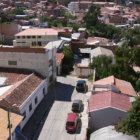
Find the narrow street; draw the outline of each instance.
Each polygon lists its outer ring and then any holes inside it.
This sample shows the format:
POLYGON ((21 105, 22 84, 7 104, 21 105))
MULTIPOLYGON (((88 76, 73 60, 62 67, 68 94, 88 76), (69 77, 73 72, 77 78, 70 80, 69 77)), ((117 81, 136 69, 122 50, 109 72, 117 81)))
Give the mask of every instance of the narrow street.
POLYGON ((65 77, 67 78, 62 77, 58 77, 57 79, 56 88, 56 99, 46 120, 40 134, 39 135, 38 140, 79 140, 84 140, 88 123, 88 119, 87 112, 86 114, 88 104, 87 100, 90 94, 91 93, 82 94, 84 93, 77 93, 75 89, 76 83, 78 79, 71 77, 65 77), (74 100, 75 99, 79 99, 83 100, 84 105, 84 109, 82 113, 81 114, 81 122, 76 132, 77 133, 71 134, 72 133, 67 133, 65 129, 65 125, 68 113, 71 112, 72 100, 74 100))
POLYGON ((29 121, 26 125, 21 133, 19 140, 67 140, 80 140, 84 139, 86 133, 86 129, 88 124, 88 117, 86 112, 87 110, 88 103, 87 101, 90 95, 90 92, 84 93, 78 93, 75 89, 76 84, 78 80, 77 78, 68 76, 69 77, 57 77, 57 81, 55 85, 55 89, 52 85, 52 88, 51 86, 48 93, 40 104, 37 108, 29 121), (75 99, 80 99, 82 100, 84 104, 84 109, 82 113, 81 111, 81 125, 75 134, 71 134, 67 133, 65 129, 65 125, 68 113, 71 112, 71 108, 72 102, 75 99))

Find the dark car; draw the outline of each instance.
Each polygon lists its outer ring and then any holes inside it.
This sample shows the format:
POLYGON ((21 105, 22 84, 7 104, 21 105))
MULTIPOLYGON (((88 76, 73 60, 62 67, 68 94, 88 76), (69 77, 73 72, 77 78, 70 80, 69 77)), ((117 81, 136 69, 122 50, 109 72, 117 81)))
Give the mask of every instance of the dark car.
POLYGON ((79 92, 86 92, 87 91, 87 87, 86 82, 85 80, 78 80, 76 87, 76 90, 79 92))
POLYGON ((72 106, 72 111, 75 112, 81 112, 82 106, 83 108, 83 104, 82 100, 74 100, 72 106))

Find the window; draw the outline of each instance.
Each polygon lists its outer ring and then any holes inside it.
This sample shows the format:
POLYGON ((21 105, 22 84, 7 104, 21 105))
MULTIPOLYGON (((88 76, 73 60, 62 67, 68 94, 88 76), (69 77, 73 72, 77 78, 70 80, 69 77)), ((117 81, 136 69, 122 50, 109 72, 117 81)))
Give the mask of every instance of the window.
POLYGON ((32 37, 28 36, 26 37, 29 39, 32 37))
POLYGON ((26 117, 26 111, 24 111, 23 116, 24 116, 22 120, 24 120, 26 117))
POLYGON ((51 58, 49 61, 49 67, 52 66, 53 62, 51 58))
POLYGON ((37 38, 34 36, 32 36, 32 38, 37 38))
POLYGON ((49 82, 51 83, 53 79, 53 78, 52 74, 49 78, 49 82))
POLYGON ((35 100, 35 104, 39 103, 38 102, 38 98, 36 96, 35 100))
POLYGON ((43 95, 45 95, 45 88, 43 88, 43 95))
POLYGON ((23 39, 25 39, 25 36, 22 36, 23 39))
POLYGON ((41 38, 41 36, 38 36, 38 38, 41 38))
POLYGON ((17 61, 8 61, 8 65, 17 65, 17 61))
POLYGON ((36 46, 36 42, 32 42, 32 46, 36 46))
POLYGON ((38 44, 40 47, 42 43, 40 42, 38 42, 38 44))
POLYGON ((20 39, 20 36, 17 36, 17 39, 20 39))
POLYGON ((30 104, 29 107, 29 113, 32 109, 32 104, 30 104))

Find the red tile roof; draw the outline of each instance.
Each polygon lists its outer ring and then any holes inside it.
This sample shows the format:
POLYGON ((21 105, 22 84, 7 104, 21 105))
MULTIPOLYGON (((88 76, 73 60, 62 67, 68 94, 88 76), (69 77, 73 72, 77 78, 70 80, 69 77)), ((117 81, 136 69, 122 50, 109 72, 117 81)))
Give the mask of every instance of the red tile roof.
POLYGON ((6 77, 7 78, 3 85, 10 85, 15 83, 23 79, 28 76, 28 75, 32 73, 33 72, 21 69, 3 68, 0 67, 0 77, 6 77))
POLYGON ((44 79, 43 77, 36 73, 31 72, 33 71, 23 70, 25 69, 20 69, 0 68, 0 77, 4 77, 7 78, 4 84, 2 84, 3 88, 5 85, 10 85, 12 86, 1 94, 0 99, 0 105, 5 107, 13 104, 17 104, 18 107, 24 103, 24 102, 35 90, 42 82, 44 79))
POLYGON ((45 36, 52 35, 56 35, 57 37, 58 33, 56 30, 55 30, 51 28, 29 28, 31 29, 27 29, 23 31, 16 34, 15 36, 32 36, 37 35, 35 36, 41 35, 42 36, 47 35, 45 36))
POLYGON ((1 52, 15 52, 24 53, 22 52, 27 53, 46 53, 46 50, 42 48, 10 48, 6 47, 8 48, 2 48, 1 46, 0 51, 1 52))
POLYGON ((22 104, 34 91, 41 83, 43 80, 44 79, 36 74, 33 73, 31 74, 26 78, 25 79, 19 86, 12 90, 10 94, 3 100, 5 100, 11 104, 15 104, 16 102, 17 106, 23 105, 22 104))
POLYGON ((56 60, 57 64, 61 63, 64 57, 64 54, 62 53, 56 53, 56 60))
POLYGON ((122 93, 130 96, 134 96, 135 98, 136 94, 136 93, 130 82, 129 82, 115 78, 114 76, 110 76, 106 78, 104 78, 94 82, 94 84, 103 85, 112 85, 119 89, 121 92, 122 93))
POLYGON ((111 92, 113 91, 106 91, 108 92, 94 94, 90 96, 89 105, 89 110, 92 111, 93 111, 109 107, 113 107, 124 111, 128 111, 130 109, 131 105, 130 101, 128 96, 122 94, 111 92))

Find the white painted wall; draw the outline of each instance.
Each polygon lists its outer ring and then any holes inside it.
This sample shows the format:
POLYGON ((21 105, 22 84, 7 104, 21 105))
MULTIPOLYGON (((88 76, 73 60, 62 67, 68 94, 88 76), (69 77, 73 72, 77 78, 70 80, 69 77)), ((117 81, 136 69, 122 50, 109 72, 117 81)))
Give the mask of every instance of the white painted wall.
POLYGON ((43 88, 45 88, 45 94, 47 94, 48 90, 48 82, 46 78, 37 88, 31 95, 32 96, 29 96, 25 102, 20 106, 20 113, 23 114, 26 110, 26 118, 22 121, 21 121, 20 125, 21 129, 24 127, 27 122, 34 112, 36 108, 42 100, 44 97, 43 92, 43 88), (32 109, 29 113, 29 106, 32 102, 32 109), (38 98, 38 102, 39 103, 35 104, 35 100, 36 96, 38 98))

